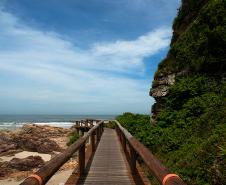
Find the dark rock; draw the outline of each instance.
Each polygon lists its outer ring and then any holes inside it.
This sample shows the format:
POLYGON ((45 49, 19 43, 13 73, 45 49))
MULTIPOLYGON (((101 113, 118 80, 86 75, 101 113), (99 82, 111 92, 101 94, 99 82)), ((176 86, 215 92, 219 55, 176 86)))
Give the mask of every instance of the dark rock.
POLYGON ((29 134, 25 134, 23 135, 22 135, 15 137, 15 142, 17 143, 19 147, 25 150, 34 151, 42 153, 49 153, 55 151, 61 151, 61 149, 58 144, 54 141, 47 138, 43 138, 37 137, 29 134))
POLYGON ((32 124, 25 124, 27 125, 23 125, 22 129, 22 133, 24 134, 28 134, 34 136, 39 137, 41 136, 43 138, 54 137, 58 137, 63 136, 69 132, 69 130, 64 128, 58 127, 49 126, 47 125, 43 126, 32 124))
POLYGON ((10 148, 10 150, 0 153, 0 157, 3 156, 11 156, 16 155, 14 154, 24 151, 22 149, 18 149, 14 150, 13 149, 11 150, 10 148))
POLYGON ((0 178, 2 178, 8 176, 8 174, 12 173, 13 170, 12 170, 8 164, 10 163, 6 162, 0 162, 0 170, 1 168, 0 173, 0 178))
POLYGON ((4 152, 6 152, 10 150, 13 150, 17 149, 17 145, 13 143, 12 144, 8 144, 4 143, 5 144, 0 144, 0 154, 4 152))
POLYGON ((0 131, 0 156, 17 153, 17 151, 25 150, 43 153, 52 153, 53 151, 57 151, 61 152, 63 150, 54 140, 54 138, 64 137, 71 131, 68 129, 63 128, 47 126, 47 125, 43 126, 32 124, 26 124, 21 129, 13 131, 3 130, 0 131))
POLYGON ((6 152, 6 155, 9 151, 9 154, 12 149, 14 151, 18 149, 18 145, 13 141, 13 138, 14 134, 13 136, 12 132, 6 130, 2 130, 1 132, 0 130, 0 156, 5 155, 6 152))
POLYGON ((30 156, 23 159, 15 158, 14 158, 9 162, 9 166, 12 168, 22 171, 27 171, 32 169, 35 168, 39 167, 44 164, 44 163, 43 159, 39 156, 30 156))

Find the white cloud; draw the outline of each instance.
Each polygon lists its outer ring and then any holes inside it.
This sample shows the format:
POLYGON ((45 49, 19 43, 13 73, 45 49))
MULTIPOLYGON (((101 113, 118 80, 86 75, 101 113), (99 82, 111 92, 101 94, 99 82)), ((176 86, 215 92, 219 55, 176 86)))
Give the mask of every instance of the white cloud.
MULTIPOLYGON (((113 105, 121 106, 122 108, 112 107, 113 112, 122 111, 126 108, 130 111, 137 109, 130 107, 131 103, 141 108, 141 112, 145 110, 142 105, 149 100, 148 93, 150 82, 129 78, 127 74, 137 74, 142 75, 145 69, 144 64, 144 58, 155 54, 168 46, 171 33, 169 29, 163 28, 157 29, 134 40, 130 41, 119 40, 114 42, 96 43, 92 45, 90 49, 85 50, 80 48, 69 41, 62 38, 62 36, 51 32, 45 32, 31 28, 21 23, 15 16, 0 9, 0 72, 7 72, 12 80, 8 85, 5 81, 0 81, 0 85, 5 88, 0 93, 0 98, 8 97, 12 97, 23 100, 40 101, 52 103, 55 102, 78 105, 83 102, 85 106, 89 106, 89 102, 99 104, 103 107, 113 105), (19 77, 24 79, 25 85, 16 82, 19 77)), ((1 111, 6 105, 1 105, 0 110, 1 111)), ((91 112, 91 108, 86 108, 91 112)), ((75 109, 78 113, 80 109, 75 109)))

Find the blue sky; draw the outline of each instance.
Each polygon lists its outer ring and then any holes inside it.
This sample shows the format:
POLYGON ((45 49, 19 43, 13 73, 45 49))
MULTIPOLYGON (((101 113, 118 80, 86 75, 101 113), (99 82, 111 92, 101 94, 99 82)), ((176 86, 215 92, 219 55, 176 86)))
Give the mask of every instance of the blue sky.
POLYGON ((0 7, 0 103, 0 114, 118 114, 127 111, 141 113, 149 113, 154 100, 148 95, 154 73, 158 64, 166 55, 172 34, 171 26, 180 4, 179 0, 78 0, 47 0, 43 1, 37 0, 0 0, 0 7))

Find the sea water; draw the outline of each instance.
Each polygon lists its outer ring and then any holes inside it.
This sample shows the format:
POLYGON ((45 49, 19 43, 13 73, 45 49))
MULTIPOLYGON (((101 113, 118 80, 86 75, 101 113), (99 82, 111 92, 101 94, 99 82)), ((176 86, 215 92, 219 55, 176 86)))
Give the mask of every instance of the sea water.
POLYGON ((20 127, 21 127, 25 124, 30 124, 32 123, 40 125, 45 125, 56 126, 61 127, 68 128, 73 125, 73 122, 78 120, 87 119, 92 119, 109 120, 113 119, 117 116, 115 115, 0 115, 0 129, 14 129, 20 127))

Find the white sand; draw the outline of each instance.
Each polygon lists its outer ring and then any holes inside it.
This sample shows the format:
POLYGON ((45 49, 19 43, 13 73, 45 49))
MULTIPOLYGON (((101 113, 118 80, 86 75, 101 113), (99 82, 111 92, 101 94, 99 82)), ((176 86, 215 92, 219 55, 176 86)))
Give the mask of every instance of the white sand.
POLYGON ((55 175, 48 181, 47 185, 63 185, 70 176, 73 171, 74 170, 68 170, 64 171, 61 171, 59 172, 55 175))
MULTIPOLYGON (((74 170, 68 170, 64 171, 61 171, 59 172, 51 178, 47 184, 48 185, 63 185, 69 177, 73 171, 74 170)), ((23 181, 7 180, 0 180, 0 185, 17 185, 21 183, 22 182, 24 181, 22 180, 23 181)))
POLYGON ((24 152, 21 152, 9 157, 8 156, 4 156, 0 157, 1 161, 9 161, 14 158, 21 158, 19 159, 25 158, 29 156, 39 156, 45 161, 49 161, 51 159, 51 155, 49 154, 44 154, 36 152, 22 151, 24 152))
POLYGON ((17 185, 21 183, 22 181, 6 180, 0 180, 0 185, 17 185))

